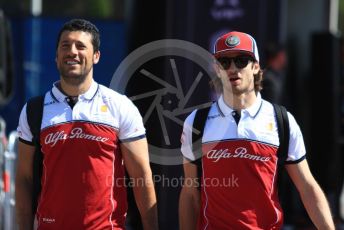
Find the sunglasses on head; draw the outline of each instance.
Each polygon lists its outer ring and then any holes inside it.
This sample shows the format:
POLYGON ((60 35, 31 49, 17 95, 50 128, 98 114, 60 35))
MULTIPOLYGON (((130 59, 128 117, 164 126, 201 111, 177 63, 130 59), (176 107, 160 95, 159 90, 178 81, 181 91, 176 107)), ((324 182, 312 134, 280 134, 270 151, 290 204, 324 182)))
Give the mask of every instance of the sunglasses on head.
POLYGON ((228 70, 230 67, 232 61, 233 61, 236 67, 240 69, 244 68, 248 65, 249 61, 252 61, 253 63, 254 59, 252 57, 248 56, 239 56, 231 58, 227 57, 221 57, 216 60, 221 64, 221 65, 224 70, 228 70))

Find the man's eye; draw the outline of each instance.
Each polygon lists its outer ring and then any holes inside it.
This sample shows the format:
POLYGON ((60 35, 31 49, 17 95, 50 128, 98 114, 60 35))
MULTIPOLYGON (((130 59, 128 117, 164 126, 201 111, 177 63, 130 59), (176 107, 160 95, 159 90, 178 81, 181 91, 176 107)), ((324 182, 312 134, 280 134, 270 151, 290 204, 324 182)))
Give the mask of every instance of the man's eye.
POLYGON ((87 47, 84 45, 78 45, 78 47, 77 45, 78 49, 85 49, 87 47))

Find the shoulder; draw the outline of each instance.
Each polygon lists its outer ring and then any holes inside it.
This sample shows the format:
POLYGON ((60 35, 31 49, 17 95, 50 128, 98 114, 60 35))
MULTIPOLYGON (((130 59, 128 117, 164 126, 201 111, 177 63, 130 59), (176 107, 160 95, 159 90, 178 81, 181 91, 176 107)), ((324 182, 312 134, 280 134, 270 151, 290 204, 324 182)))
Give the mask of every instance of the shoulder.
MULTIPOLYGON (((213 102, 211 105, 210 109, 208 111, 210 112, 207 115, 207 120, 221 116, 220 112, 219 111, 217 106, 217 102, 213 102)), ((198 109, 193 110, 187 117, 185 120, 185 124, 192 125, 193 125, 194 120, 196 116, 196 113, 202 108, 198 108, 198 109)))
POLYGON ((122 100, 124 98, 128 98, 125 95, 121 94, 114 90, 103 85, 99 84, 98 93, 99 94, 105 97, 109 98, 118 99, 122 100))
POLYGON ((125 95, 119 93, 109 88, 102 85, 99 85, 98 94, 98 96, 103 103, 107 105, 109 109, 112 113, 114 117, 118 118, 119 123, 118 125, 123 127, 124 124, 130 125, 134 121, 138 123, 142 123, 142 117, 139 110, 135 104, 125 95))
MULTIPOLYGON (((273 114, 275 117, 275 113, 273 104, 263 99, 262 100, 262 112, 265 114, 273 114)), ((292 113, 287 110, 288 119, 289 123, 289 128, 290 126, 291 131, 295 129, 299 129, 299 127, 295 118, 292 113)))
POLYGON ((103 98, 102 99, 110 104, 116 105, 116 107, 127 106, 134 106, 131 100, 125 95, 119 93, 107 87, 100 84, 99 83, 98 95, 103 98))

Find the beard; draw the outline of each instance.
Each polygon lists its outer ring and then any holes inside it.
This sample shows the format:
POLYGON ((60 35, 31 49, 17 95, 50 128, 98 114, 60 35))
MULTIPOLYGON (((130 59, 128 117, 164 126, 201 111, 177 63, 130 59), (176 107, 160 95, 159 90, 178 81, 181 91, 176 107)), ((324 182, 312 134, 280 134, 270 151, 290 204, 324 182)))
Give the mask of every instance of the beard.
POLYGON ((238 96, 244 94, 248 94, 252 92, 253 90, 254 92, 254 87, 247 88, 243 89, 238 89, 233 87, 231 90, 231 91, 233 94, 234 95, 238 96))
POLYGON ((70 70, 65 70, 67 69, 60 68, 59 70, 61 77, 63 80, 65 82, 70 85, 75 86, 77 86, 81 84, 85 81, 91 70, 91 68, 88 69, 84 68, 78 73, 70 72, 70 70))

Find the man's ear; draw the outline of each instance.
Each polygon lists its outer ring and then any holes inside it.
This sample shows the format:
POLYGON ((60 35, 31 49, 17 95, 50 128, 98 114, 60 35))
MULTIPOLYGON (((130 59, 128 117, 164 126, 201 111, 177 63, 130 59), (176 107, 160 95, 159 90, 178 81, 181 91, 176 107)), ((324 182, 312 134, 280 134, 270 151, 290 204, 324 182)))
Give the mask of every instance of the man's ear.
POLYGON ((95 52, 93 56, 93 63, 96 64, 99 62, 100 58, 100 51, 99 50, 95 52))
POLYGON ((253 68, 253 72, 254 74, 258 74, 258 73, 260 69, 260 64, 258 62, 254 62, 252 68, 253 68))

